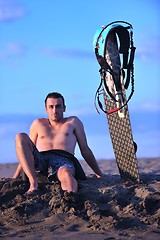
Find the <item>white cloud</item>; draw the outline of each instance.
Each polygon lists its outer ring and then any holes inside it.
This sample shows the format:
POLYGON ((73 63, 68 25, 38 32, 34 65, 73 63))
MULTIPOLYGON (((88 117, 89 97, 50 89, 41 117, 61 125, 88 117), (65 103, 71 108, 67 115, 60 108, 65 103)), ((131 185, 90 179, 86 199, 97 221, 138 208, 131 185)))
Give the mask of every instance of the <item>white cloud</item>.
POLYGON ((15 42, 10 42, 6 43, 6 44, 3 49, 0 50, 0 58, 3 59, 10 57, 19 56, 24 56, 26 53, 26 47, 23 45, 19 43, 15 42))
POLYGON ((24 123, 18 122, 18 121, 17 119, 17 123, 11 123, 13 122, 7 123, 1 123, 0 128, 0 140, 4 141, 2 140, 4 139, 2 138, 13 137, 19 132, 24 131, 28 131, 29 127, 27 129, 27 125, 24 121, 24 123))
POLYGON ((142 106, 144 110, 150 111, 154 112, 152 111, 156 112, 160 111, 160 106, 157 102, 157 104, 154 104, 149 102, 147 103, 148 102, 144 103, 143 104, 142 106))
POLYGON ((138 103, 131 106, 130 107, 131 112, 132 110, 135 111, 133 110, 139 111, 140 109, 140 111, 155 112, 155 113, 158 112, 156 113, 160 112, 160 104, 157 102, 141 102, 143 103, 138 103))
POLYGON ((24 7, 19 5, 16 1, 12 0, 0 0, 0 22, 4 22, 13 21, 18 19, 24 17, 26 13, 24 7))
POLYGON ((139 37, 141 38, 138 40, 139 46, 137 43, 136 50, 136 56, 140 57, 144 62, 152 61, 156 60, 160 58, 160 50, 159 52, 160 44, 160 40, 159 36, 156 36, 144 35, 139 37))
POLYGON ((45 55, 53 57, 60 57, 75 58, 92 59, 93 57, 93 53, 89 51, 80 49, 55 49, 51 47, 46 47, 42 49, 42 51, 45 55))

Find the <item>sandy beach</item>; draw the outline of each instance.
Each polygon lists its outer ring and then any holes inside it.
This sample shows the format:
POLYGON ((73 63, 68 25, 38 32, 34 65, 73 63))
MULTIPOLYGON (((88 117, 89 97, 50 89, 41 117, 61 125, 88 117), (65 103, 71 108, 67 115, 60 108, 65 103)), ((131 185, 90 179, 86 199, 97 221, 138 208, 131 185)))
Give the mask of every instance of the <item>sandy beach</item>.
POLYGON ((139 170, 140 174, 141 182, 137 184, 123 182, 120 177, 116 162, 115 160, 98 160, 100 167, 105 175, 101 179, 97 179, 92 171, 84 161, 80 162, 87 176, 86 180, 78 181, 79 187, 78 198, 77 202, 67 202, 62 197, 59 182, 52 183, 45 181, 39 182, 39 193, 34 196, 25 196, 24 194, 28 188, 28 183, 23 181, 22 178, 16 180, 11 178, 16 168, 17 164, 1 164, 0 167, 0 237, 3 239, 43 239, 47 240, 56 239, 60 240, 64 239, 103 240, 111 239, 132 240, 142 239, 149 240, 156 240, 160 239, 160 158, 155 158, 149 159, 138 159, 139 170))

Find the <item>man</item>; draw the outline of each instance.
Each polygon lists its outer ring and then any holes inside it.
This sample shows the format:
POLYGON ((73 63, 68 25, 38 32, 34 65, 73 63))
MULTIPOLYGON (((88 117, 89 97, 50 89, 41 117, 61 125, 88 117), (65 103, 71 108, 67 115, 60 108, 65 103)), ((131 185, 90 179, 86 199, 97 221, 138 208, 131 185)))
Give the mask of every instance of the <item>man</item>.
POLYGON ((62 190, 69 193, 76 193, 78 190, 78 186, 77 181, 75 177, 76 168, 73 159, 73 157, 75 161, 74 152, 76 143, 78 143, 82 156, 95 173, 98 178, 102 176, 102 173, 91 150, 88 146, 86 136, 82 122, 78 118, 74 116, 68 117, 64 117, 63 115, 66 109, 64 97, 60 93, 54 92, 48 94, 45 100, 45 108, 48 118, 41 118, 34 120, 30 127, 30 136, 24 133, 20 133, 16 135, 16 151, 19 162, 18 167, 13 177, 14 178, 18 177, 22 169, 28 177, 30 185, 29 189, 26 194, 30 194, 38 189, 38 181, 36 175, 36 171, 42 172, 46 174, 49 169, 48 177, 51 178, 56 177, 60 182, 62 190))

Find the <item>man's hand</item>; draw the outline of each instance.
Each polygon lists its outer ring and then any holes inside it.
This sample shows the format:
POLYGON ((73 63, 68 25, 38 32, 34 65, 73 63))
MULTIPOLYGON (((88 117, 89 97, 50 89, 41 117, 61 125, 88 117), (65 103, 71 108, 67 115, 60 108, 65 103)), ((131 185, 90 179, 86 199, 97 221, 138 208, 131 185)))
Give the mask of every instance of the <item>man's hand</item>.
POLYGON ((98 178, 102 178, 105 174, 101 173, 100 175, 96 174, 97 179, 98 178))

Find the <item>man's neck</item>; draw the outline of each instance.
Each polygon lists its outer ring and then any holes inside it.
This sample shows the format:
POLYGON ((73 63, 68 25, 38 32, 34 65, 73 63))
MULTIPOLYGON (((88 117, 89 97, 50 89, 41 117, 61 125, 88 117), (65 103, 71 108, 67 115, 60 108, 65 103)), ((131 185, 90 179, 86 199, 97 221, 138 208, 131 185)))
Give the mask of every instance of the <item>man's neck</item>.
POLYGON ((52 127, 56 127, 64 123, 65 121, 64 117, 63 119, 62 119, 58 121, 54 121, 50 119, 48 119, 49 125, 54 126, 52 127))

